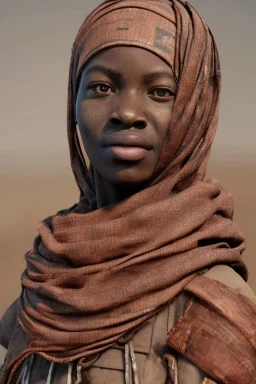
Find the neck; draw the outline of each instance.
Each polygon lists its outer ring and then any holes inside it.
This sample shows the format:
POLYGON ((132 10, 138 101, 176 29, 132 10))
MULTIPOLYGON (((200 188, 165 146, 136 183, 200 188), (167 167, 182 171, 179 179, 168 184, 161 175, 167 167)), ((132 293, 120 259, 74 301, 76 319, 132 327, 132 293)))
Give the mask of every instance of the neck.
POLYGON ((130 185, 126 184, 124 185, 118 184, 114 184, 110 182, 105 179, 95 170, 94 176, 96 189, 97 203, 97 209, 105 207, 109 205, 117 203, 129 197, 138 192, 142 189, 142 185, 130 185))

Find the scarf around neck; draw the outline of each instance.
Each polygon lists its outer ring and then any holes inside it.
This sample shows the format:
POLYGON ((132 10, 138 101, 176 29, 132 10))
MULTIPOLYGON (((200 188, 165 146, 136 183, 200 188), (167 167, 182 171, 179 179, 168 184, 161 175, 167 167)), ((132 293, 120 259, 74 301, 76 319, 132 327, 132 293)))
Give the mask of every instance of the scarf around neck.
POLYGON ((206 269, 217 264, 228 264, 247 280, 247 270, 241 258, 242 253, 245 248, 243 236, 233 221, 233 203, 231 194, 224 191, 216 180, 208 180, 205 175, 207 161, 217 125, 219 108, 220 74, 219 60, 215 42, 209 29, 190 4, 179 1, 111 0, 103 3, 90 14, 81 27, 73 47, 70 69, 68 96, 68 134, 72 167, 81 195, 80 203, 45 220, 38 226, 39 236, 35 239, 33 249, 26 254, 27 267, 22 276, 22 292, 19 299, 16 334, 11 339, 10 346, 14 345, 18 337, 20 342, 8 351, 1 383, 11 383, 21 362, 32 353, 37 353, 51 361, 65 363, 82 357, 89 358, 123 340, 126 335, 154 315, 184 289, 187 284, 206 269), (178 82, 178 90, 175 101, 169 134, 166 138, 158 164, 147 188, 120 203, 95 210, 96 197, 92 172, 87 170, 77 136, 74 112, 75 93, 84 61, 89 58, 85 53, 86 34, 100 17, 119 8, 135 6, 175 20, 176 30, 173 70, 178 82))

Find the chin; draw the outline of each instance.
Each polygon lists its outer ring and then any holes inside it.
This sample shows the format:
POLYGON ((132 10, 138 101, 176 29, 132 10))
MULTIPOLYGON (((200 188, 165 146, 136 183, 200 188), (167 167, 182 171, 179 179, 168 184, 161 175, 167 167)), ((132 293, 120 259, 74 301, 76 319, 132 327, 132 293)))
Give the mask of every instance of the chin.
POLYGON ((140 185, 147 182, 150 178, 152 174, 145 173, 147 174, 143 174, 140 172, 136 172, 133 168, 133 170, 129 169, 128 169, 113 173, 109 176, 108 181, 113 184, 120 185, 129 186, 133 186, 140 185))

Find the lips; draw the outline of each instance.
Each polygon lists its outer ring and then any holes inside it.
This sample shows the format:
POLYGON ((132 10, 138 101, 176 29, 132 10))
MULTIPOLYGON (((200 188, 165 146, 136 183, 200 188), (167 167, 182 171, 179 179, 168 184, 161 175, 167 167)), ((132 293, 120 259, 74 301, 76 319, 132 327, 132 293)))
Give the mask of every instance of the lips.
POLYGON ((134 147, 140 147, 149 150, 153 149, 153 147, 150 142, 149 140, 144 137, 137 134, 125 133, 121 133, 120 132, 109 135, 103 139, 102 144, 103 147, 110 146, 134 147))
POLYGON ((126 133, 121 133, 119 132, 108 136, 104 138, 102 142, 102 146, 106 151, 109 155, 115 159, 126 161, 138 161, 143 159, 153 147, 149 140, 142 136, 136 134, 126 133))

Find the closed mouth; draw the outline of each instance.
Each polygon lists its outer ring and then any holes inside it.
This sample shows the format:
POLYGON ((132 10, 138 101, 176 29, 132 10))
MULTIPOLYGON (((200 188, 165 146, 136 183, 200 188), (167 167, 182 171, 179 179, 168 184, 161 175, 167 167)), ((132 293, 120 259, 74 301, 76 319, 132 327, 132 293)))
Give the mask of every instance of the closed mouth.
POLYGON ((137 134, 131 133, 124 133, 118 132, 107 136, 102 140, 101 145, 103 147, 115 146, 130 147, 138 147, 143 148, 148 150, 152 150, 154 148, 153 147, 149 140, 146 138, 137 134))

